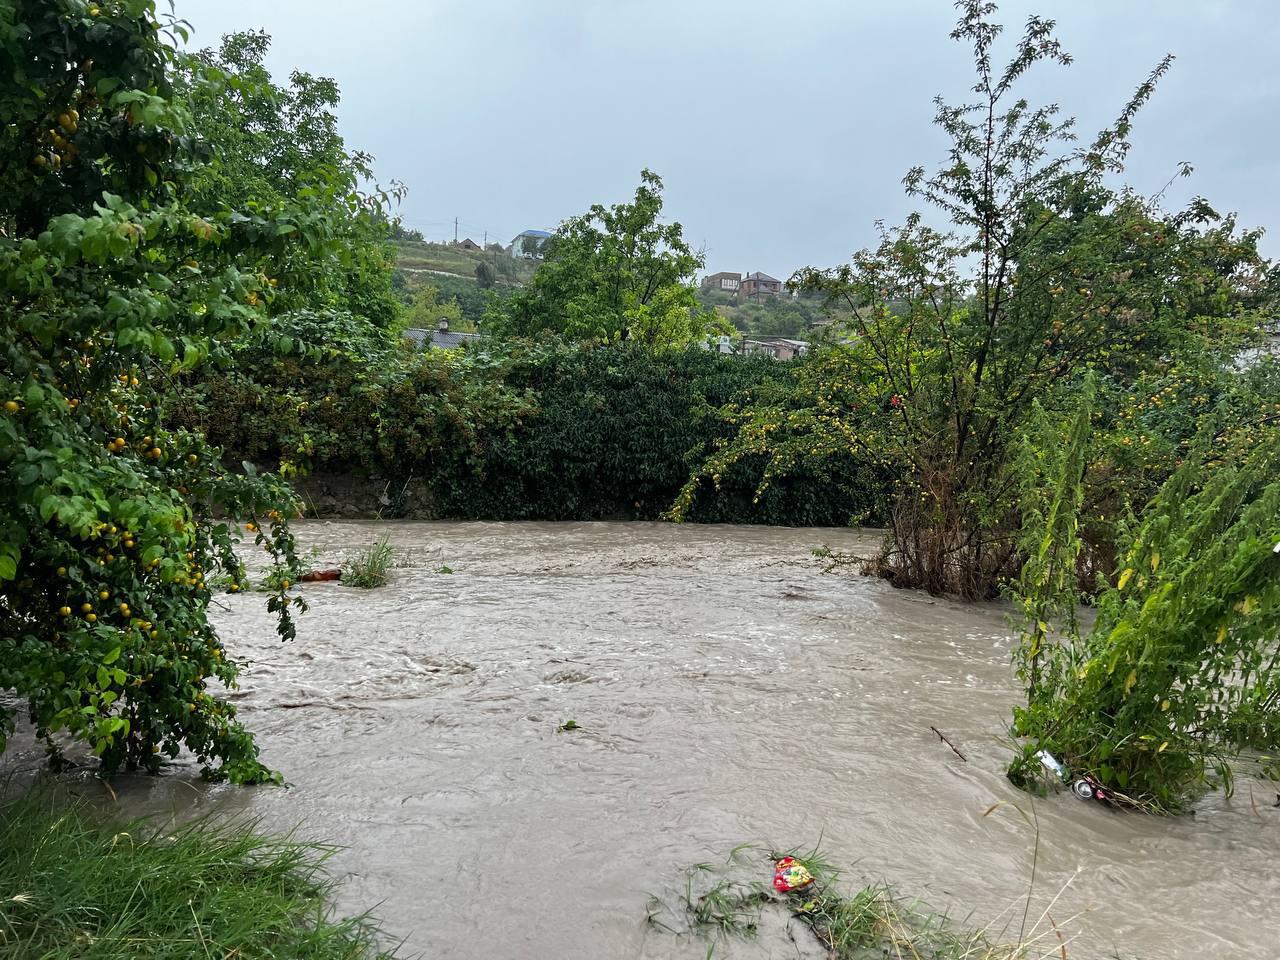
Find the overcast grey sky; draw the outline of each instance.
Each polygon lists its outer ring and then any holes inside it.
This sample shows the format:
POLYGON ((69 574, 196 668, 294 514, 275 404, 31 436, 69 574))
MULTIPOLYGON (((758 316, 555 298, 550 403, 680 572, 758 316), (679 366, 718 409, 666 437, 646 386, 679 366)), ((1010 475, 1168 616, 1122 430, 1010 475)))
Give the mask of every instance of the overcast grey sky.
MULTIPOLYGON (((831 266, 874 239, 874 220, 898 221, 910 209, 899 182, 910 165, 940 160, 944 143, 931 123, 935 93, 960 100, 973 80, 968 51, 947 37, 956 16, 949 0, 362 0, 177 0, 177 11, 194 25, 193 45, 212 46, 225 31, 262 27, 275 38, 269 66, 280 79, 295 67, 336 78, 343 92, 340 126, 349 146, 372 152, 379 180, 401 180, 410 189, 401 216, 433 239, 451 237, 456 216, 463 235, 507 241, 524 228, 549 228, 593 204, 629 198, 645 165, 666 181, 666 215, 681 222, 694 246, 705 246, 708 270, 762 270, 783 278, 800 265, 831 266)), ((1170 189, 1167 206, 1200 193, 1221 210, 1238 210, 1242 224, 1274 229, 1280 219, 1280 2, 1273 0, 1019 0, 1000 5, 1009 42, 1030 12, 1056 18, 1073 67, 1044 67, 1029 92, 1061 103, 1089 134, 1113 117, 1136 85, 1166 51, 1179 59, 1136 125, 1128 181, 1146 193, 1161 188, 1181 160, 1195 164, 1195 175, 1170 189)), ((1267 236, 1263 250, 1280 255, 1280 237, 1267 236)))

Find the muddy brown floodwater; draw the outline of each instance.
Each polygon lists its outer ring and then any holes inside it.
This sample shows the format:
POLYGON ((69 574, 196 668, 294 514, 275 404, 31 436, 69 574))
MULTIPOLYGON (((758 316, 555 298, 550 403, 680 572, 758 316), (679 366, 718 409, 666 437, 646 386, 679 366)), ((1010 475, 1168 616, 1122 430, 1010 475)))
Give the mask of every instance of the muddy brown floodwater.
MULTIPOLYGON (((1006 721, 1017 695, 1002 607, 938 601, 847 573, 825 574, 810 552, 824 543, 840 550, 871 547, 877 535, 862 531, 647 524, 311 523, 298 525, 299 540, 324 562, 388 532, 407 565, 380 591, 313 584, 295 643, 277 641, 261 595, 234 597, 215 617, 230 649, 250 662, 239 694, 243 720, 258 733, 266 762, 285 772, 292 789, 208 787, 188 767, 159 778, 121 778, 115 784, 127 813, 245 812, 347 847, 334 863, 345 876, 343 910, 375 909, 409 956, 469 958, 705 957, 707 943, 673 936, 644 923, 647 896, 671 894, 681 868, 745 841, 822 847, 850 884, 882 880, 979 925, 1002 916, 1028 888, 1035 834, 1010 803, 1031 813, 1032 801, 1003 778, 1006 721), (930 731, 941 729, 968 757, 964 763, 930 731), (580 729, 556 733, 571 718, 580 729)), ((1113 811, 1063 794, 1034 802, 1040 837, 1032 919, 1060 892, 1051 916, 1074 935, 1070 957, 1259 958, 1280 955, 1280 817, 1274 784, 1241 779, 1235 798, 1208 797, 1190 817, 1159 819, 1113 811)), ((795 956, 795 945, 780 942, 728 948, 755 956, 795 956)))

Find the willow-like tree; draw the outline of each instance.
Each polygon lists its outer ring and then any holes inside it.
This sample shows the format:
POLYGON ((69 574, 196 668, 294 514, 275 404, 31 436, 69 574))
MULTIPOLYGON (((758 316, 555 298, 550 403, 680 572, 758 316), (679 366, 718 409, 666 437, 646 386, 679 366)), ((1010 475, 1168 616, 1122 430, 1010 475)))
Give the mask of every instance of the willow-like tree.
POLYGON ((1231 787, 1234 767, 1244 753, 1274 765, 1280 742, 1280 456, 1280 428, 1264 422, 1249 430, 1221 431, 1211 417, 1178 468, 1153 497, 1140 518, 1122 526, 1117 581, 1099 591, 1094 621, 1083 631, 1075 616, 1075 557, 1079 554, 1083 476, 1095 443, 1089 429, 1093 407, 1087 392, 1073 427, 1066 433, 1038 424, 1048 434, 1023 452, 1036 460, 1025 473, 1040 480, 1026 497, 1027 560, 1015 593, 1024 624, 1014 660, 1027 689, 1026 705, 1015 708, 1012 732, 1022 743, 1008 770, 1018 783, 1037 779, 1042 772, 1037 754, 1047 749, 1077 776, 1090 775, 1117 800, 1158 812, 1178 811, 1212 785, 1231 787))
MULTIPOLYGON (((1035 402, 1050 410, 1066 409, 1086 370, 1097 370, 1103 385, 1114 390, 1189 361, 1220 368, 1236 356, 1249 332, 1260 325, 1252 309, 1265 277, 1254 233, 1242 233, 1201 200, 1171 216, 1156 201, 1108 184, 1123 171, 1133 119, 1171 63, 1162 60, 1121 109, 1115 122, 1086 143, 1076 143, 1073 120, 1061 118, 1056 105, 1033 106, 1016 90, 1037 65, 1071 63, 1054 34, 1054 21, 1031 17, 1003 68, 993 62, 1001 27, 993 21, 995 3, 964 0, 952 37, 973 47, 976 78, 972 95, 956 105, 938 98, 935 121, 951 141, 947 161, 931 174, 915 167, 904 180, 908 194, 942 212, 949 226, 935 229, 918 213, 838 269, 801 271, 793 281, 851 312, 851 340, 810 394, 747 412, 737 451, 773 454, 772 472, 784 471, 804 450, 811 456, 861 456, 898 471, 901 479, 889 512, 891 527, 883 552, 870 564, 899 584, 968 597, 991 596, 1019 567, 1016 440, 1035 402)), ((712 473, 735 455, 731 446, 710 465, 712 473)))

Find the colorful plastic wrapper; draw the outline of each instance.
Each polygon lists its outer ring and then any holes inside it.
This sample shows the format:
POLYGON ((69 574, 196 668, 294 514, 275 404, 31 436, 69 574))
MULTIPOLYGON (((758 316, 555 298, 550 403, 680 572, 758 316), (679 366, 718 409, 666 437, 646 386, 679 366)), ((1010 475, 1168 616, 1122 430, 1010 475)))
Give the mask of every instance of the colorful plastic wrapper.
POLYGON ((806 888, 814 883, 814 878, 805 866, 788 856, 776 861, 773 882, 774 888, 780 892, 786 893, 801 890, 806 888))

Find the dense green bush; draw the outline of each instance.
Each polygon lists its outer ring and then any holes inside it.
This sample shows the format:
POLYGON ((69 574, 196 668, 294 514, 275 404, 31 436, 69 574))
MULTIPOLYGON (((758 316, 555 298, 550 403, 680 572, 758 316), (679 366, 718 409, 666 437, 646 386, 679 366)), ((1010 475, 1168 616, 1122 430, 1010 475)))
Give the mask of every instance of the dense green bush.
POLYGON ((344 314, 299 313, 280 318, 268 333, 243 340, 219 369, 186 379, 167 398, 169 420, 200 431, 223 448, 228 462, 251 461, 275 466, 286 476, 304 475, 316 470, 397 476, 425 476, 463 470, 477 447, 476 424, 495 430, 504 430, 525 407, 523 399, 507 390, 498 377, 463 374, 470 366, 462 356, 433 351, 419 352, 366 321, 344 314))
MULTIPOLYGON (((204 431, 237 463, 241 458, 278 467, 287 476, 323 471, 426 481, 441 516, 471 519, 552 519, 657 518, 670 505, 694 466, 729 435, 721 407, 794 380, 802 364, 724 357, 697 349, 658 351, 631 344, 569 346, 556 341, 490 343, 472 352, 412 351, 356 320, 299 315, 281 320, 269 339, 245 343, 227 368, 184 385, 170 410, 175 421, 204 431)), ((851 453, 780 475, 757 497, 759 466, 746 460, 693 496, 686 516, 695 521, 836 525, 874 512, 883 498, 883 477, 851 453)))
MULTIPOLYGON (((477 459, 478 475, 458 476, 440 490, 449 516, 537 519, 655 518, 668 508, 696 462, 728 432, 718 410, 733 399, 793 378, 797 368, 768 359, 727 358, 700 350, 657 352, 625 344, 607 347, 533 349, 510 356, 504 378, 509 386, 531 394, 536 406, 515 431, 488 434, 477 459)), ((791 473, 754 503, 757 477, 746 464, 723 479, 719 492, 708 487, 695 499, 688 519, 706 522, 754 522, 801 525, 843 524, 873 506, 879 494, 860 478, 858 461, 847 456, 841 464, 791 473)))
MULTIPOLYGON (((288 289, 271 270, 302 245, 316 264, 338 255, 327 209, 315 204, 282 211, 195 204, 187 188, 207 160, 206 148, 190 135, 191 117, 173 88, 175 35, 184 29, 148 0, 87 6, 74 0, 25 0, 0 6, 0 291, 0 713, 0 752, 16 723, 17 704, 54 755, 68 738, 88 745, 108 773, 122 767, 155 771, 185 748, 205 764, 207 774, 244 782, 275 777, 257 759, 258 748, 221 691, 235 686, 238 667, 207 618, 215 578, 237 585, 243 574, 234 548, 244 521, 259 546, 283 563, 294 556, 286 520, 294 505, 289 489, 275 478, 225 470, 199 433, 166 427, 158 410, 173 376, 219 354, 224 342, 269 325, 269 310, 288 289)), ((283 638, 292 638, 296 599, 279 593, 268 599, 283 638)))

